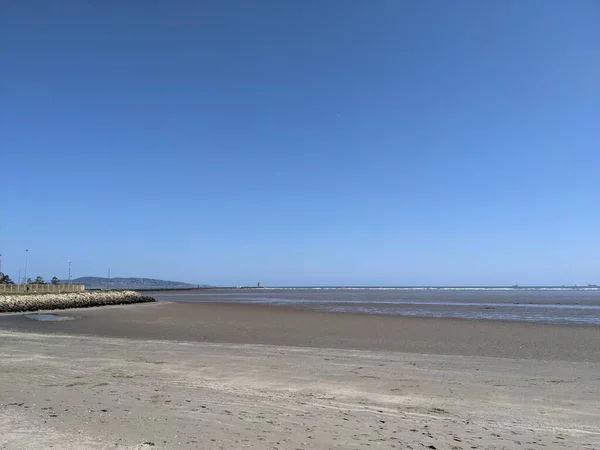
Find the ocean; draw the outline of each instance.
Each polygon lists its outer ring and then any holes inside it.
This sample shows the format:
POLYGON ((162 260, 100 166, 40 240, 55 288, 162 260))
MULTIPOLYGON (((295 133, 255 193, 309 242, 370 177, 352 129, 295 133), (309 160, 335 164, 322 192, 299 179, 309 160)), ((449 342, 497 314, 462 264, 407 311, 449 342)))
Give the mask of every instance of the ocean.
POLYGON ((431 288, 427 287, 399 288, 382 287, 360 288, 329 287, 310 288, 213 289, 186 291, 157 292, 150 294, 160 301, 247 303, 264 304, 327 312, 376 314, 393 316, 492 320, 530 322, 554 324, 600 326, 600 287, 581 288, 549 287, 525 288, 485 287, 445 287, 431 288))

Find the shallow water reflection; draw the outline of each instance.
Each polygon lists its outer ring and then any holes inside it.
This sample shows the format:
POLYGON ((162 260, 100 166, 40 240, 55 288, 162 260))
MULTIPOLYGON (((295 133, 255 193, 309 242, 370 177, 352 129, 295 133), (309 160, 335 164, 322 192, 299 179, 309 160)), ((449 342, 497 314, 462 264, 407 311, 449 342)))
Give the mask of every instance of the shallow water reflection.
POLYGON ((28 314, 23 317, 34 320, 47 322, 48 321, 67 321, 76 319, 76 317, 72 316, 61 316, 54 314, 28 314))

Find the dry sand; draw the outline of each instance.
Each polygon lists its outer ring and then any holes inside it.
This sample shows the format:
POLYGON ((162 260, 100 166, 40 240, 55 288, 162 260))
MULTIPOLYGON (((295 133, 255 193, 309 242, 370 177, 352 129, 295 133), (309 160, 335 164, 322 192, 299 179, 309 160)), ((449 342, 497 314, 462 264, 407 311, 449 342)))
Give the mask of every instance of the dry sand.
POLYGON ((0 401, 0 449, 172 449, 212 448, 303 449, 307 448, 492 449, 600 449, 600 370, 597 329, 543 326, 529 324, 407 319, 292 311, 277 308, 231 305, 151 304, 64 312, 81 318, 72 321, 43 323, 11 317, 0 320, 0 401), (509 345, 510 351, 498 349, 509 345))

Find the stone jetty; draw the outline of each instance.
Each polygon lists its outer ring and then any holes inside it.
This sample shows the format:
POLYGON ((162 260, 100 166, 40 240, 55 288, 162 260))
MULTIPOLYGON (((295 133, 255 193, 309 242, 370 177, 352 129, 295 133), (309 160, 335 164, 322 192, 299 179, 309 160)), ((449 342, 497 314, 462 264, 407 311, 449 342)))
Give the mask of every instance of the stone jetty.
POLYGON ((127 304, 150 302, 155 302, 154 298, 142 295, 141 293, 133 291, 99 291, 97 292, 85 292, 54 294, 55 293, 44 294, 0 295, 0 312, 22 312, 43 310, 64 309, 88 307, 108 305, 127 304))

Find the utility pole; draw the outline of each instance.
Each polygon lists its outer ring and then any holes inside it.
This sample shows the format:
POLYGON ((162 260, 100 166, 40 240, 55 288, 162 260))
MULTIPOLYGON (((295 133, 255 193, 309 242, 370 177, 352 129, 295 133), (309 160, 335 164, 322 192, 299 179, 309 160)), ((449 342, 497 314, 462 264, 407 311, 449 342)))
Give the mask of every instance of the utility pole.
POLYGON ((27 273, 28 255, 28 249, 26 249, 25 252, 25 262, 24 279, 24 284, 27 284, 27 273))
POLYGON ((68 264, 68 285, 72 284, 71 283, 71 262, 69 259, 68 264))

